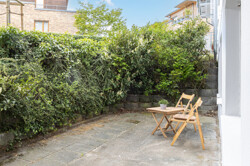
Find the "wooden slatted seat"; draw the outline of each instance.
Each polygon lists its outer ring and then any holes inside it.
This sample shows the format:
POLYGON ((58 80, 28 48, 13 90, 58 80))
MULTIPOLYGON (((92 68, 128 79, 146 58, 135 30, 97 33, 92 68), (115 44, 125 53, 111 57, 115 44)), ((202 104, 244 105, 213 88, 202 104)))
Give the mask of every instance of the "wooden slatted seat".
MULTIPOLYGON (((187 120, 189 117, 189 115, 187 114, 177 114, 173 116, 174 119, 187 120)), ((195 121, 196 119, 195 115, 194 117, 193 115, 191 118, 190 116, 190 121, 195 121)))

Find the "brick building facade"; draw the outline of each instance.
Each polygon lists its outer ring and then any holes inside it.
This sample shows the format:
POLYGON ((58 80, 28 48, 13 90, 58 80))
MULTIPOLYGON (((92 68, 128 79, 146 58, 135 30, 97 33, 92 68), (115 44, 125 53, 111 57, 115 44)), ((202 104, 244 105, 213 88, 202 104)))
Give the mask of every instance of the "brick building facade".
MULTIPOLYGON (((38 30, 46 32, 61 33, 65 33, 76 34, 77 29, 74 25, 75 20, 74 16, 76 11, 71 11, 67 10, 68 6, 68 0, 20 0, 24 5, 23 9, 24 17, 23 15, 24 25, 24 29, 29 31, 38 30)), ((11 2, 10 9, 12 13, 11 18, 11 25, 18 28, 21 28, 21 16, 13 13, 21 13, 21 10, 19 4, 15 2, 11 2)), ((4 13, 6 11, 6 7, 5 0, 0 0, 0 13, 4 13)), ((6 26, 6 14, 0 16, 0 26, 6 26)))

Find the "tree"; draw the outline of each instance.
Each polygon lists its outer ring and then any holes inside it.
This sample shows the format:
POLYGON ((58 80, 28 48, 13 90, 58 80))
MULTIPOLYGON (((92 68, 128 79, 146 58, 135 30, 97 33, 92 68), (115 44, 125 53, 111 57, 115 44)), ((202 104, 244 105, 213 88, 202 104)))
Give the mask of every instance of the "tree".
POLYGON ((121 17, 122 9, 118 8, 119 9, 112 9, 112 10, 107 7, 106 4, 102 3, 99 5, 95 6, 89 3, 86 3, 82 2, 81 4, 82 8, 76 12, 75 19, 76 19, 75 24, 79 31, 77 32, 80 34, 84 34, 101 36, 109 34, 111 32, 113 32, 125 27, 126 20, 125 20, 121 17))

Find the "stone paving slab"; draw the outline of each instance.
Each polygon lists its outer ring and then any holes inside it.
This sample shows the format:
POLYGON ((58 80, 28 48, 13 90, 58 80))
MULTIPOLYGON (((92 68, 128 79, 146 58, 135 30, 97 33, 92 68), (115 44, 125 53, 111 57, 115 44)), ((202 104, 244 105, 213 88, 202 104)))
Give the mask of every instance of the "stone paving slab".
POLYGON ((2 165, 7 166, 55 166, 87 166, 91 165, 98 166, 151 166, 160 165, 175 166, 179 165, 186 166, 220 166, 220 146, 218 132, 218 126, 216 118, 203 116, 200 117, 205 141, 205 146, 206 150, 202 150, 199 133, 194 131, 193 125, 188 125, 173 146, 170 145, 174 136, 174 132, 166 132, 168 138, 164 138, 159 130, 154 135, 150 135, 156 124, 149 113, 126 113, 119 115, 111 115, 104 117, 97 121, 81 125, 64 133, 55 136, 19 150, 18 156, 2 165))

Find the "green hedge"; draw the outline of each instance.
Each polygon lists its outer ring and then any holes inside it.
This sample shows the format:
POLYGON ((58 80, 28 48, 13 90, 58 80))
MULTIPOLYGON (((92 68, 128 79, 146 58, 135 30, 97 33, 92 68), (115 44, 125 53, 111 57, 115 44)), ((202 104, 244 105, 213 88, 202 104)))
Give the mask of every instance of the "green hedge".
POLYGON ((41 133, 45 133, 58 127, 69 124, 75 118, 75 114, 81 114, 84 116, 90 116, 94 114, 100 114, 106 102, 105 95, 102 96, 103 88, 108 86, 104 77, 108 70, 108 59, 104 54, 102 43, 94 41, 90 39, 81 39, 75 40, 74 37, 67 35, 59 35, 47 34, 36 32, 23 32, 11 27, 9 28, 2 28, 0 31, 0 77, 1 93, 0 98, 1 120, 1 131, 13 130, 19 134, 24 134, 28 136, 32 136, 41 133))
POLYGON ((207 25, 203 22, 197 19, 184 24, 183 27, 176 30, 172 30, 165 24, 158 23, 140 28, 134 27, 130 30, 122 30, 118 32, 113 36, 108 38, 84 37, 75 36, 66 34, 62 35, 49 33, 19 31, 18 29, 11 27, 0 29, 0 106, 1 116, 0 127, 1 131, 13 131, 17 136, 21 136, 25 135, 31 137, 40 133, 46 133, 53 130, 61 126, 68 125, 74 121, 76 114, 80 114, 85 117, 89 117, 103 113, 104 107, 121 101, 128 93, 143 93, 147 94, 160 93, 167 94, 171 100, 175 100, 181 89, 190 88, 201 88, 204 84, 206 69, 203 62, 208 53, 206 52, 204 37, 208 31, 207 25))

